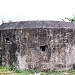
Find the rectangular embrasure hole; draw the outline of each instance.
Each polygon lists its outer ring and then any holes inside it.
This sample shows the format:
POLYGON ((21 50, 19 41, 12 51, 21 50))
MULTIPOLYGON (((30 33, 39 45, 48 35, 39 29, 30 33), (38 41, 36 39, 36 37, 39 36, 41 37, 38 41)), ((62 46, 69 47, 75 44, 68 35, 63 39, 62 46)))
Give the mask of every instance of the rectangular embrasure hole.
POLYGON ((5 38, 6 43, 10 42, 9 41, 9 38, 5 38))
POLYGON ((40 48, 42 51, 46 51, 46 48, 49 46, 45 45, 44 46, 40 46, 40 48))

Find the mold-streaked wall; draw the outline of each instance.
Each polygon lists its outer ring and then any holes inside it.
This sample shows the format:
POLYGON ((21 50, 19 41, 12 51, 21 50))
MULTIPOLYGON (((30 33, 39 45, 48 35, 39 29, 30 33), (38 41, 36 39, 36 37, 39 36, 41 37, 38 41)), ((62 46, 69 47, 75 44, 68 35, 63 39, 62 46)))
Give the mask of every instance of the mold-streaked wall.
POLYGON ((22 70, 31 68, 39 70, 65 70, 72 69, 73 65, 74 63, 75 65, 75 55, 74 57, 75 49, 75 31, 74 29, 70 29, 56 28, 58 29, 54 28, 50 29, 51 28, 28 28, 26 29, 16 29, 4 30, 1 32, 2 38, 3 36, 2 41, 3 39, 2 43, 2 47, 4 52, 3 59, 3 65, 11 65, 19 68, 22 69, 22 70), (45 52, 44 50, 43 52, 41 47, 45 47, 45 52))

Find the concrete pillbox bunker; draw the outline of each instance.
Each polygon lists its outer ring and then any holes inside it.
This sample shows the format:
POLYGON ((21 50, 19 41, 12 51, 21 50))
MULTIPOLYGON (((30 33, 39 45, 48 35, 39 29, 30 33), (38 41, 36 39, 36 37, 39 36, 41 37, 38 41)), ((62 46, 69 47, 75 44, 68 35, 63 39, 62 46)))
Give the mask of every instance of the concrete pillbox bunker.
POLYGON ((21 22, 16 22, 4 23, 1 25, 0 26, 0 65, 4 65, 9 66, 9 65, 19 68, 23 70, 28 69, 30 69, 33 68, 31 69, 42 70, 40 71, 45 70, 67 70, 72 69, 74 64, 75 64, 75 25, 73 23, 58 21, 19 21, 21 22))

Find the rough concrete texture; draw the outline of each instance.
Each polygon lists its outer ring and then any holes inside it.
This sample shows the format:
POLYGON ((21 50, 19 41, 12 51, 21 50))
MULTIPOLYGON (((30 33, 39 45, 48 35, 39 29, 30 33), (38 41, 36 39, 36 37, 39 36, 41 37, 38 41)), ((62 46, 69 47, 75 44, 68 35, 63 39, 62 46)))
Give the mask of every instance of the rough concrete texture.
POLYGON ((23 29, 10 29, 0 30, 0 49, 1 57, 0 59, 2 59, 2 65, 4 65, 9 66, 9 65, 17 67, 23 70, 32 68, 33 69, 39 70, 41 71, 45 70, 43 71, 50 70, 67 70, 72 69, 74 64, 75 64, 75 29, 63 28, 27 28, 23 29))

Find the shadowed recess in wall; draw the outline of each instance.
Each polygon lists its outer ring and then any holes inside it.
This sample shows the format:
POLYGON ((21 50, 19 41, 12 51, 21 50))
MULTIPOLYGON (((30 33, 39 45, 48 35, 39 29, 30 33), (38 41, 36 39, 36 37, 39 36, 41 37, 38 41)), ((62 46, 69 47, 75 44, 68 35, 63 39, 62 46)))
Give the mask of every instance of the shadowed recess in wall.
POLYGON ((9 52, 10 53, 9 55, 10 59, 9 57, 9 63, 12 67, 13 66, 13 62, 16 62, 17 60, 17 58, 15 54, 16 54, 17 48, 17 46, 13 41, 10 47, 9 52))

